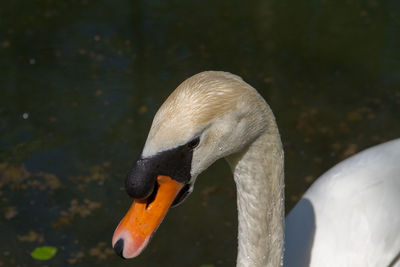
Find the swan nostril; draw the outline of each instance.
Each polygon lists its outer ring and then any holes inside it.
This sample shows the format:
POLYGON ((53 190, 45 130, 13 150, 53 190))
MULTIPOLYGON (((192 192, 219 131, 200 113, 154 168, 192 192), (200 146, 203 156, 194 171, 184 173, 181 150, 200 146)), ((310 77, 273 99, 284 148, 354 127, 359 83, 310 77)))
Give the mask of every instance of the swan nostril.
POLYGON ((114 247, 113 247, 117 255, 118 255, 122 258, 125 259, 123 255, 124 244, 124 240, 121 238, 115 243, 114 247))
POLYGON ((150 204, 154 201, 159 188, 159 185, 156 181, 152 192, 150 195, 146 200, 146 210, 150 204))

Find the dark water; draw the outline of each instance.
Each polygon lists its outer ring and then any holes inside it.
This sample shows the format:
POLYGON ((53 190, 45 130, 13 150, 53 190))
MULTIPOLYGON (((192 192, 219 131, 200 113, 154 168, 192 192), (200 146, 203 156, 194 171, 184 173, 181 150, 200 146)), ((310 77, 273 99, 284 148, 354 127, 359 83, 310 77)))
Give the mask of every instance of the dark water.
POLYGON ((113 231, 131 203, 123 188, 123 181, 130 166, 140 152, 155 112, 167 95, 185 78, 203 70, 225 70, 240 75, 261 92, 275 112, 286 150, 286 204, 289 211, 314 179, 337 162, 365 148, 400 136, 400 3, 394 0, 382 1, 242 1, 54 1, 43 1, 1 1, 0 6, 0 183, 0 266, 64 266, 71 264, 78 266, 201 266, 207 264, 218 266, 233 266, 236 258, 236 223, 235 189, 227 164, 221 160, 199 177, 193 194, 184 204, 170 212, 145 252, 137 259, 124 261, 114 255, 110 244, 113 231), (35 247, 51 244, 59 249, 55 257, 47 262, 32 259, 30 253, 35 247))

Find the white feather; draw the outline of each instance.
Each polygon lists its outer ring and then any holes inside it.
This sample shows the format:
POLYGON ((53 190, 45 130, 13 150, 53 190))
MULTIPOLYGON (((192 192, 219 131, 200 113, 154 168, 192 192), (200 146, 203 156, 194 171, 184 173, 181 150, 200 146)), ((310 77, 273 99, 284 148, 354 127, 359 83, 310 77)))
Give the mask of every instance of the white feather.
POLYGON ((400 251, 400 138, 371 148, 357 154, 333 167, 318 179, 305 194, 302 199, 288 215, 286 221, 286 240, 285 265, 290 266, 388 266, 400 251), (302 246, 308 239, 311 243, 306 251, 302 246), (299 257, 304 257, 300 264, 299 257))
POLYGON ((283 263, 287 266, 380 266, 399 266, 400 240, 400 139, 374 147, 352 157, 337 165, 320 177, 310 188, 286 219, 285 258, 283 262, 284 244, 284 209, 283 152, 278 129, 272 112, 267 104, 257 91, 237 76, 224 72, 215 72, 210 71, 198 74, 186 80, 170 96, 156 114, 143 153, 146 157, 185 143, 197 135, 201 135, 201 142, 194 152, 191 171, 193 184, 197 176, 219 158, 226 157, 232 168, 237 189, 238 213, 239 219, 237 267, 279 266, 283 263))

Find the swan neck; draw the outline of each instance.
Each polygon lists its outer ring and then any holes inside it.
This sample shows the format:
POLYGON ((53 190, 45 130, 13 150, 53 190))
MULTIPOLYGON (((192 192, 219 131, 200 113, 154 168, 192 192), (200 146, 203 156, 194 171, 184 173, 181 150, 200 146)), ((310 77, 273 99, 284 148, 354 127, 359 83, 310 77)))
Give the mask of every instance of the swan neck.
POLYGON ((263 266, 281 266, 283 262, 284 242, 284 196, 283 151, 281 142, 274 118, 272 117, 267 130, 246 148, 242 151, 227 158, 233 172, 237 190, 238 220, 238 247, 237 266, 244 267, 250 266, 254 267, 263 266))

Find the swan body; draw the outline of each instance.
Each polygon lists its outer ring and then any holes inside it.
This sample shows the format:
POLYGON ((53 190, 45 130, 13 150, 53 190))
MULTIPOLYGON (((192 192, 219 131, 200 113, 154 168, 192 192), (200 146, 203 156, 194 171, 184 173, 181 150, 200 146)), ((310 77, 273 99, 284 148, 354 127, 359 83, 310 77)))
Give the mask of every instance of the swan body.
POLYGON ((285 237, 285 266, 399 266, 400 244, 400 138, 392 141, 372 147, 359 153, 336 165, 316 180, 286 218, 285 237))
POLYGON ((237 190, 238 222, 238 247, 237 266, 290 266, 385 266, 398 264, 400 241, 400 139, 367 150, 337 165, 317 180, 286 218, 286 230, 284 212, 284 156, 279 133, 274 116, 268 105, 255 89, 246 83, 238 76, 224 72, 207 71, 193 76, 182 83, 167 99, 156 114, 142 153, 133 166, 125 182, 127 192, 136 200, 115 231, 112 242, 114 248, 118 254, 125 258, 135 257, 142 251, 162 220, 170 205, 180 204, 192 190, 197 176, 219 158, 226 158, 232 170, 237 190))

